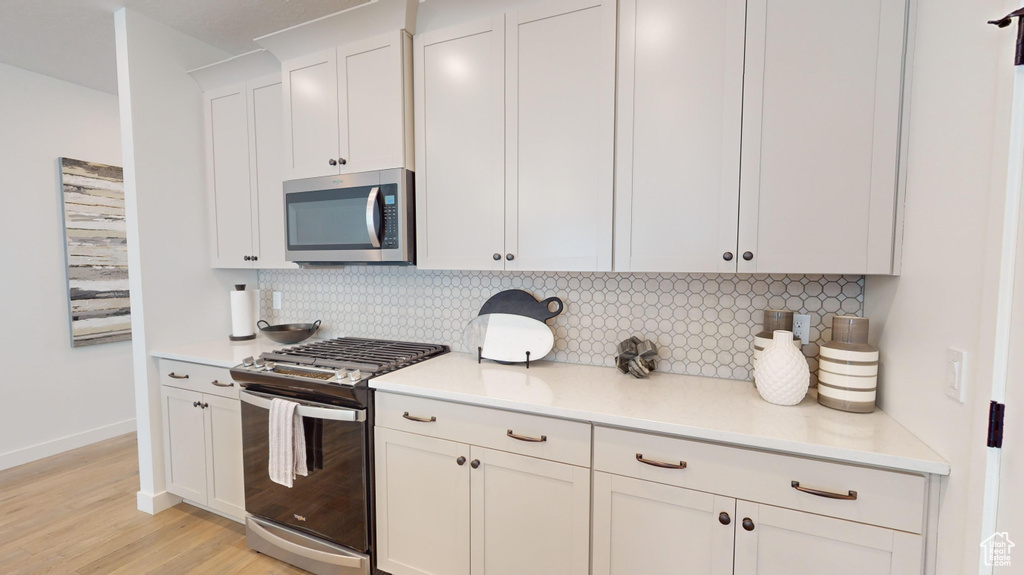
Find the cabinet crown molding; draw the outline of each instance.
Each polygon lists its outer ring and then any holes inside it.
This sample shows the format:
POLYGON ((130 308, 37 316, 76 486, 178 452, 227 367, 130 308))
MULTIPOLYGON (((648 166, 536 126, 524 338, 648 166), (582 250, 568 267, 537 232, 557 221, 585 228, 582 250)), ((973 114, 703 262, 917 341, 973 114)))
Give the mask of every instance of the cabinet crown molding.
POLYGON ((274 75, 281 76, 281 63, 274 55, 265 49, 258 49, 228 59, 191 70, 187 72, 199 86, 203 92, 221 88, 233 84, 241 83, 251 79, 263 76, 274 75))
POLYGON ((419 0, 372 0, 357 6, 254 39, 259 44, 283 61, 348 44, 397 30, 407 30, 411 35, 415 33, 419 0))

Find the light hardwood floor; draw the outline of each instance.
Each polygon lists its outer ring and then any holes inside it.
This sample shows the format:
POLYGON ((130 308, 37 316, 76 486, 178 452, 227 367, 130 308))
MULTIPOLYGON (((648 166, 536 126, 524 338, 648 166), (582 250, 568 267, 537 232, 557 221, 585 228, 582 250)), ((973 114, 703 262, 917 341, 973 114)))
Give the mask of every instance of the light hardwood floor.
POLYGON ((242 525, 183 503, 153 517, 136 509, 136 495, 139 485, 135 434, 129 434, 49 458, 0 472, 0 573, 5 575, 38 574, 80 575, 133 574, 301 574, 305 572, 247 549, 242 525))

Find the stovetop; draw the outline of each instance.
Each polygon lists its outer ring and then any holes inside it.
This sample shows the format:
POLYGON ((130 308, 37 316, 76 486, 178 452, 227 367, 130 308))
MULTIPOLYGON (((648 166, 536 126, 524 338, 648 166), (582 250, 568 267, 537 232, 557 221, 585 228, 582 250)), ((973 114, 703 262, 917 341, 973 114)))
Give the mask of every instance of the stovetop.
POLYGON ((366 388, 365 382, 371 377, 384 374, 448 352, 449 348, 444 345, 355 338, 337 338, 289 347, 261 354, 259 358, 246 358, 243 363, 231 369, 232 378, 244 388, 300 398, 323 395, 347 398, 357 397, 362 405, 365 394, 354 390, 359 387, 366 388))
POLYGON ((355 370, 376 375, 406 366, 431 356, 447 352, 449 347, 442 345, 356 338, 339 338, 300 345, 260 355, 262 360, 326 368, 355 370))

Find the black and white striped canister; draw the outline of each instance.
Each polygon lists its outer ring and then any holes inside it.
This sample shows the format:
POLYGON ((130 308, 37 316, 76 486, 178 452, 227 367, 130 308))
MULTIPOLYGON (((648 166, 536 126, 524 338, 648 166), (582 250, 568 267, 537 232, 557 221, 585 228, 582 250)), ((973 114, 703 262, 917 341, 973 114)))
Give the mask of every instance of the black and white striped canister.
POLYGON ((868 319, 854 316, 837 316, 833 318, 832 341, 820 346, 818 378, 818 402, 827 407, 848 412, 869 413, 875 409, 879 353, 878 349, 868 344, 868 319))

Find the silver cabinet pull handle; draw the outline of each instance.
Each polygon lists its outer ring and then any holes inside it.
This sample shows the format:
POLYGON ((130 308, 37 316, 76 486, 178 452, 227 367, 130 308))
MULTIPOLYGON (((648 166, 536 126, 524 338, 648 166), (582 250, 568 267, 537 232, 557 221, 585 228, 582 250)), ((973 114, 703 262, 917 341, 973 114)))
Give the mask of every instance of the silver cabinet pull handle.
POLYGON ((436 422, 436 417, 434 416, 427 418, 415 416, 411 416, 408 412, 404 412, 402 416, 404 418, 411 421, 418 422, 427 423, 436 422))
POLYGON ((675 469, 685 469, 687 465, 686 461, 681 461, 677 464, 673 463, 668 463, 649 459, 645 459, 641 453, 636 453, 636 460, 642 463, 660 468, 675 469))
POLYGON ((792 481, 790 486, 799 491, 821 497, 842 500, 857 500, 858 495, 856 491, 849 490, 847 495, 804 487, 801 487, 799 481, 792 481))
POLYGON ((226 383, 228 384, 221 383, 217 380, 214 380, 210 383, 215 386, 225 388, 234 387, 234 383, 226 383))
POLYGON ((189 374, 179 375, 173 372, 172 372, 168 374, 170 378, 177 379, 189 379, 189 374))
POLYGON ((527 442, 533 442, 538 443, 547 441, 546 435, 541 435, 540 438, 533 437, 515 434, 512 429, 507 429, 507 436, 514 439, 527 442))

